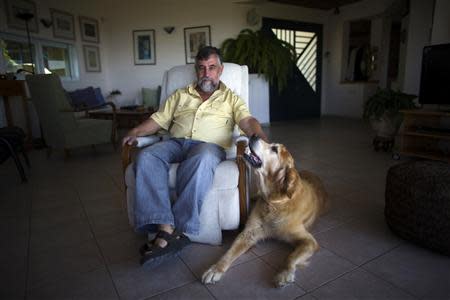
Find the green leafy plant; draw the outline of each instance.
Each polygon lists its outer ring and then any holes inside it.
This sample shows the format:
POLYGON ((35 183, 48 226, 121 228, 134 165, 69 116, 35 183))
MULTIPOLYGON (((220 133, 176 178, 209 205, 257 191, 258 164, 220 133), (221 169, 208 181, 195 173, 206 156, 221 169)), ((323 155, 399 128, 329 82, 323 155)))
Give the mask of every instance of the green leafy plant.
POLYGON ((250 73, 255 73, 262 74, 268 80, 270 84, 276 84, 281 92, 287 85, 288 78, 292 75, 295 64, 296 58, 295 48, 287 42, 279 40, 275 35, 261 31, 263 30, 253 31, 249 29, 243 29, 235 39, 231 38, 225 40, 221 46, 221 51, 225 62, 226 61, 248 66, 250 73))
POLYGON ((417 96, 416 95, 408 94, 399 91, 395 91, 390 89, 382 89, 378 88, 375 94, 368 99, 364 104, 363 109, 363 118, 366 120, 379 120, 383 117, 395 118, 396 119, 401 117, 399 111, 403 109, 411 109, 416 107, 413 101, 417 96))

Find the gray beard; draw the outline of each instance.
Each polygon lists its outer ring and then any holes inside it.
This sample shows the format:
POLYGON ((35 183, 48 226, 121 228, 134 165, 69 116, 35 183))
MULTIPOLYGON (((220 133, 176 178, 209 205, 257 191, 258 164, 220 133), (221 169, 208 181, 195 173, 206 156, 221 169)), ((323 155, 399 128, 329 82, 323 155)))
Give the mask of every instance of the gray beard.
POLYGON ((198 81, 198 85, 201 90, 206 93, 210 93, 214 92, 217 88, 219 84, 220 83, 215 84, 214 82, 209 79, 205 78, 203 78, 198 81))

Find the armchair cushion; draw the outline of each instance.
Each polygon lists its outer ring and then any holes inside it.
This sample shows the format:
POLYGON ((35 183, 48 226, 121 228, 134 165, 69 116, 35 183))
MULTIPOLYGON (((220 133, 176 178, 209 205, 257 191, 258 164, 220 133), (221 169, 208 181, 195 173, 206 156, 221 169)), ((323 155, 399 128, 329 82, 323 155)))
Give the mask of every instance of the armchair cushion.
POLYGON ((73 91, 68 93, 72 105, 75 109, 92 107, 104 105, 105 101, 100 88, 94 88, 90 86, 86 88, 73 91))
POLYGON ((142 101, 143 106, 147 107, 151 107, 155 109, 159 106, 159 101, 160 87, 156 89, 144 88, 142 88, 142 101))

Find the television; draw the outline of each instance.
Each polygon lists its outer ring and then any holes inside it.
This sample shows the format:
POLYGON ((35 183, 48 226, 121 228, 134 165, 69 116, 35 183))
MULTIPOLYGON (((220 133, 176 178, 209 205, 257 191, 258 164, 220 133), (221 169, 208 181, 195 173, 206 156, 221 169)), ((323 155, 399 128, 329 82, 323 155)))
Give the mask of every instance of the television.
POLYGON ((450 105, 450 43, 448 44, 443 44, 427 46, 423 48, 422 65, 421 78, 420 82, 419 101, 420 104, 450 105))

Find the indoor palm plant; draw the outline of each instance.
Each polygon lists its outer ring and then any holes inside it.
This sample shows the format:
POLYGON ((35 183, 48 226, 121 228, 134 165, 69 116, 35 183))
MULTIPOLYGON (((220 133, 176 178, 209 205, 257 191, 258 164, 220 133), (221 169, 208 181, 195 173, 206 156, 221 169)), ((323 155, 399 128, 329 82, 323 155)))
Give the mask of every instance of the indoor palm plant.
POLYGON ((261 74, 267 79, 270 84, 277 84, 279 91, 286 87, 289 76, 292 74, 296 59, 295 48, 287 42, 279 40, 274 34, 265 32, 261 30, 255 31, 248 29, 243 29, 235 39, 231 38, 227 39, 222 43, 221 50, 224 61, 236 63, 242 65, 247 65, 250 73, 256 73, 261 74))
POLYGON ((364 104, 363 109, 363 118, 371 123, 378 136, 383 137, 392 138, 397 132, 402 120, 402 116, 399 110, 416 108, 413 100, 418 96, 388 89, 382 89, 378 88, 375 94, 368 99, 364 104))

